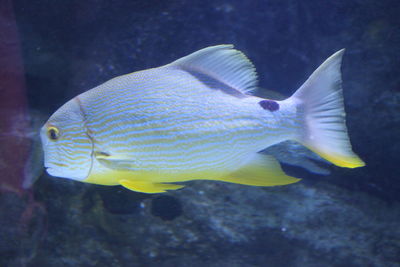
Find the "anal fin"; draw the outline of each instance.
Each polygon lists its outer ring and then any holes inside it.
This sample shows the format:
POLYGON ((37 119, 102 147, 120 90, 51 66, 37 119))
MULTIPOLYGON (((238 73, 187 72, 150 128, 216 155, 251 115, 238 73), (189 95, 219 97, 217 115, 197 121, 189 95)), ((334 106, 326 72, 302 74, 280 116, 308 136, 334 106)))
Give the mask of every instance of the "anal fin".
POLYGON ((182 185, 163 183, 156 183, 145 181, 119 180, 119 184, 130 190, 138 192, 147 193, 162 193, 167 191, 165 190, 175 190, 185 187, 182 185))
POLYGON ((271 186, 284 185, 294 183, 300 181, 300 179, 286 175, 281 168, 279 162, 275 160, 272 156, 257 154, 253 160, 238 170, 232 173, 225 177, 218 179, 222 181, 240 184, 256 186, 271 186))

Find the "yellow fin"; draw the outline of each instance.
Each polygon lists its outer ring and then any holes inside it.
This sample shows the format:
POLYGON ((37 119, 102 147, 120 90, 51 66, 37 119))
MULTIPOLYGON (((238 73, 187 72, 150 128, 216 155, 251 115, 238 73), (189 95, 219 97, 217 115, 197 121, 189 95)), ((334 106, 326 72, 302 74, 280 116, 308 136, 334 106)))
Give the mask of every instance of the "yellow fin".
POLYGON ((234 183, 247 185, 258 186, 271 186, 284 185, 294 183, 300 181, 300 179, 288 176, 284 173, 280 166, 279 162, 275 160, 272 156, 257 154, 255 158, 251 162, 240 169, 218 180, 234 183))
POLYGON ((323 158, 336 165, 341 167, 354 168, 361 167, 365 166, 365 164, 358 156, 353 153, 350 154, 350 156, 345 155, 341 155, 333 153, 327 153, 323 151, 316 148, 310 147, 311 150, 319 155, 323 158))
POLYGON ((138 192, 149 193, 162 193, 167 191, 165 190, 175 190, 185 187, 182 185, 163 183, 156 183, 145 181, 119 180, 119 184, 130 190, 138 192))

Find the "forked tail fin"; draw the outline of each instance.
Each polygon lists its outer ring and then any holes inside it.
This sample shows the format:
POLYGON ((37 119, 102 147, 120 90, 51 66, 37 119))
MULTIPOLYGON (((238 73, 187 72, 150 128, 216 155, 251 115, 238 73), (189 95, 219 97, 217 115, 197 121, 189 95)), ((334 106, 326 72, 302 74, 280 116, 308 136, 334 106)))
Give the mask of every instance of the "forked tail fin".
POLYGON ((340 67, 344 48, 331 56, 319 67, 315 71, 308 79, 294 94, 290 99, 297 104, 297 110, 298 118, 302 121, 303 125, 297 138, 298 141, 325 159, 338 166, 352 168, 364 166, 365 164, 352 150, 345 123, 345 115, 342 92, 340 67))

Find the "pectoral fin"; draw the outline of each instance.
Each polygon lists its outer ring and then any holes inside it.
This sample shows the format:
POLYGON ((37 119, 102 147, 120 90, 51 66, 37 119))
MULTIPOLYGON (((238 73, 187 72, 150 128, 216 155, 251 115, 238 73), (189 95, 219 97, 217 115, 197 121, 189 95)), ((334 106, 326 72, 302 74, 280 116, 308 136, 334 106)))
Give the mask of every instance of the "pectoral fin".
POLYGON ((119 170, 130 171, 134 171, 135 169, 135 164, 134 160, 123 155, 113 155, 109 153, 105 152, 94 152, 94 155, 98 162, 104 166, 110 169, 119 170))
POLYGON ((175 190, 185 187, 182 185, 163 183, 155 183, 144 181, 119 180, 120 185, 121 185, 130 190, 139 192, 148 193, 162 193, 167 191, 165 190, 175 190))
POLYGON ((240 184, 256 186, 269 186, 284 185, 294 183, 300 181, 300 179, 288 176, 284 173, 280 166, 279 162, 275 160, 272 156, 257 154, 251 162, 240 169, 230 174, 226 177, 221 178, 222 181, 240 184))

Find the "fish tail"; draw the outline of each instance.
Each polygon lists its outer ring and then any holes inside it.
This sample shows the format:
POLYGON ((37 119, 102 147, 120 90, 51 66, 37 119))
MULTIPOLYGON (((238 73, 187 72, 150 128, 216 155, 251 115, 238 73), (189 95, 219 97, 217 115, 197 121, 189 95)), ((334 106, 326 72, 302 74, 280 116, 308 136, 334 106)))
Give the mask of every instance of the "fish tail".
POLYGON ((331 56, 319 67, 315 71, 308 79, 294 94, 290 99, 296 104, 297 115, 302 125, 296 139, 304 145, 325 159, 338 166, 352 168, 365 166, 365 164, 352 150, 345 122, 345 114, 343 100, 341 74, 340 69, 344 48, 331 56))

